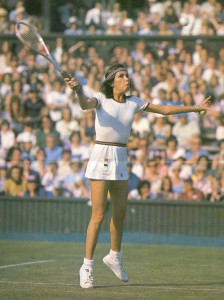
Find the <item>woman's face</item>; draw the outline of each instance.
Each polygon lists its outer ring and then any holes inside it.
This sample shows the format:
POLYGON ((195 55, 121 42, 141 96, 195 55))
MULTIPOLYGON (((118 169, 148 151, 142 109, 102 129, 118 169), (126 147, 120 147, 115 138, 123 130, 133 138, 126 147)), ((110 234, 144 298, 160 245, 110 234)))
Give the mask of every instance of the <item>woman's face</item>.
POLYGON ((114 82, 114 86, 113 87, 114 91, 118 92, 119 93, 124 93, 128 91, 130 86, 129 81, 129 79, 127 71, 120 71, 115 74, 114 82))

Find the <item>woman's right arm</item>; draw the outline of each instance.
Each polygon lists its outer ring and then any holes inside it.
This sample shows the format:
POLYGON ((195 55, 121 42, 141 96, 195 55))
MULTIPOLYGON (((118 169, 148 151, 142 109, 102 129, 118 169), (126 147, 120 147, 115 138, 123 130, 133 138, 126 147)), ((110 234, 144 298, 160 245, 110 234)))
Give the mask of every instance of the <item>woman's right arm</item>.
POLYGON ((73 77, 74 78, 68 79, 70 78, 65 78, 65 80, 68 84, 70 88, 76 92, 78 98, 78 102, 80 106, 83 110, 86 110, 96 108, 97 104, 97 99, 93 97, 91 98, 87 98, 84 94, 82 86, 78 81, 77 79, 73 77))

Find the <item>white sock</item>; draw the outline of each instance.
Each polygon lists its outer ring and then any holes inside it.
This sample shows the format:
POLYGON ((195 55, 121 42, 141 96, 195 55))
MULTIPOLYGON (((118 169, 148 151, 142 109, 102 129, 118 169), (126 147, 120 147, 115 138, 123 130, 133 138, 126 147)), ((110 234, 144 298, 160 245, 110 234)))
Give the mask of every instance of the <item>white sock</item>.
POLYGON ((122 251, 118 252, 116 252, 112 250, 110 250, 110 256, 115 259, 119 259, 120 260, 122 256, 122 251))
POLYGON ((89 269, 93 269, 94 260, 93 259, 91 260, 87 259, 84 257, 83 263, 85 267, 89 269))

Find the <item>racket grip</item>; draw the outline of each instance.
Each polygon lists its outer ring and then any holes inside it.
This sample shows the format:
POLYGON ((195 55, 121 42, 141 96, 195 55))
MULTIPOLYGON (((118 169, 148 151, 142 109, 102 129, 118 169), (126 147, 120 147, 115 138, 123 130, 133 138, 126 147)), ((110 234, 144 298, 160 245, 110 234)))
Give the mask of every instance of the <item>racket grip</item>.
POLYGON ((61 74, 63 78, 67 78, 71 79, 73 77, 67 73, 68 72, 62 71, 61 70, 61 74))

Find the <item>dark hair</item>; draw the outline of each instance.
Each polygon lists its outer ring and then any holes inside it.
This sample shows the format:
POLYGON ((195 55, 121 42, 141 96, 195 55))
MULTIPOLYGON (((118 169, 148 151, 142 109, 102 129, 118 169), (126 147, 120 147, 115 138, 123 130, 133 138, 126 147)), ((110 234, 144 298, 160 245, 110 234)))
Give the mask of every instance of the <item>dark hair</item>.
POLYGON ((146 185, 147 185, 147 186, 150 190, 151 186, 151 183, 147 180, 143 180, 141 181, 140 181, 137 187, 138 192, 140 193, 141 188, 146 185))
POLYGON ((110 79, 106 79, 109 74, 113 71, 114 71, 119 68, 126 68, 125 65, 118 63, 116 63, 107 68, 107 69, 105 73, 105 80, 102 82, 101 87, 101 92, 108 98, 113 97, 113 89, 112 84, 114 80, 116 74, 113 75, 110 79))
POLYGON ((165 189, 164 190, 165 186, 165 181, 168 180, 169 182, 169 192, 170 192, 174 191, 172 189, 172 181, 170 177, 171 176, 164 176, 162 179, 161 186, 161 190, 164 191, 165 189))

